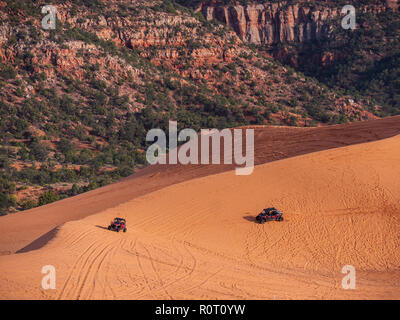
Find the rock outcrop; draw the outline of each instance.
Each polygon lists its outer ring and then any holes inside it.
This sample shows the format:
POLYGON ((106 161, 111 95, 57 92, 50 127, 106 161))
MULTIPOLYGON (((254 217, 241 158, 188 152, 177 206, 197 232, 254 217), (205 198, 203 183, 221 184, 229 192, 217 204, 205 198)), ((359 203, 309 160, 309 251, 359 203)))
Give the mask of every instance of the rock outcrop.
MULTIPOLYGON (((262 4, 253 3, 245 6, 241 5, 233 5, 229 6, 219 5, 215 3, 203 3, 200 9, 205 17, 209 21, 215 19, 233 28, 242 39, 247 42, 259 45, 269 45, 284 42, 303 42, 321 39, 325 37, 329 34, 330 28, 327 21, 332 21, 340 24, 343 16, 341 7, 331 8, 327 6, 311 6, 306 2, 289 6, 286 2, 262 4)), ((387 7, 394 8, 398 7, 395 1, 388 0, 380 5, 370 5, 357 10, 379 12, 384 11, 387 7)))

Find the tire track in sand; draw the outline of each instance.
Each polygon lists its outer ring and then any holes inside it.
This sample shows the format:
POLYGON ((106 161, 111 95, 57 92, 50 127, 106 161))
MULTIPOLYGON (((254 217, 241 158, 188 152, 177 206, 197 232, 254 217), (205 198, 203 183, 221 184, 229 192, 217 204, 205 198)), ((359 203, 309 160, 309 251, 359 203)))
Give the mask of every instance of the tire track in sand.
POLYGON ((98 273, 107 257, 112 251, 117 249, 114 242, 105 243, 102 241, 95 241, 89 245, 87 249, 78 258, 74 264, 69 274, 57 299, 83 299, 81 298, 89 299, 93 294, 98 273), (87 293, 84 298, 83 296, 86 292, 87 289, 87 293))

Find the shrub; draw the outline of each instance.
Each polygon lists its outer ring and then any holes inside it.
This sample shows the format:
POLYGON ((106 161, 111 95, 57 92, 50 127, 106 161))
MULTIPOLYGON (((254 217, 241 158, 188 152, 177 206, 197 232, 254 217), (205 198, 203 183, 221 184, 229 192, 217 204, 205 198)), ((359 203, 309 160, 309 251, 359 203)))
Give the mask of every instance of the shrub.
POLYGON ((39 206, 45 205, 59 200, 59 196, 52 190, 50 190, 45 192, 40 196, 40 197, 38 202, 39 206))
POLYGON ((35 201, 31 199, 28 199, 23 202, 22 202, 21 206, 23 209, 24 210, 28 210, 36 207, 37 205, 36 201, 35 201))
POLYGON ((15 79, 16 75, 16 73, 14 69, 11 65, 4 65, 0 70, 0 76, 4 78, 5 80, 14 79, 15 79))

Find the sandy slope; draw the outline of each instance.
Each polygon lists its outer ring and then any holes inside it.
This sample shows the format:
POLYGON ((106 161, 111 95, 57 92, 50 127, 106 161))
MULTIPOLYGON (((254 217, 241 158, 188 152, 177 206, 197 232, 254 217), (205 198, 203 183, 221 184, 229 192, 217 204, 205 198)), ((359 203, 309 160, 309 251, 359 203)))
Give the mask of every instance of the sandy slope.
MULTIPOLYGON (((0 255, 13 253, 19 250, 26 251, 36 248, 53 236, 54 228, 69 221, 83 218, 108 208, 114 207, 120 204, 146 194, 180 182, 234 169, 233 165, 196 165, 190 166, 174 165, 172 166, 150 166, 119 182, 93 191, 39 208, 0 218, 0 255), (40 236, 44 237, 35 242, 40 236)), ((400 133, 400 116, 376 120, 343 125, 312 128, 272 127, 257 127, 255 131, 255 164, 261 164, 318 151, 387 138, 400 133)))
POLYGON ((342 298, 346 299, 369 298, 400 298, 400 135, 384 140, 318 152, 259 165, 251 176, 237 176, 231 171, 184 182, 145 195, 77 221, 68 222, 55 230, 49 243, 40 249, 23 253, 0 256, 0 298, 113 299, 239 299, 342 298), (285 211, 285 222, 272 222, 262 225, 254 223, 253 216, 263 208, 273 205, 285 211), (43 291, 40 287, 42 275, 39 270, 46 264, 55 265, 57 272, 57 290, 43 291), (357 290, 343 290, 341 268, 349 263, 357 269, 357 290), (127 234, 110 232, 104 228, 115 215, 128 218, 128 230, 127 234))

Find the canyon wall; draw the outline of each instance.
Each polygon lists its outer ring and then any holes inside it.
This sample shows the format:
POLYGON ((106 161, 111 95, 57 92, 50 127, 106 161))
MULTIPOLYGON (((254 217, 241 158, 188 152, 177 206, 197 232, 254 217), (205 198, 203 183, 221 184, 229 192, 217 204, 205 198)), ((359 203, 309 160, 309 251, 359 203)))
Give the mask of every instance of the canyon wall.
MULTIPOLYGON (((238 35, 245 41, 257 45, 269 45, 284 42, 303 42, 322 39, 329 34, 330 28, 326 22, 330 20, 340 25, 343 16, 341 12, 342 7, 330 8, 326 6, 320 6, 310 7, 306 2, 294 5, 290 5, 285 2, 261 4, 253 3, 245 6, 241 5, 232 5, 228 6, 220 5, 214 2, 206 3, 205 1, 199 9, 208 21, 215 19, 233 28, 238 35)), ((360 8, 356 8, 356 10, 379 12, 386 10, 387 7, 398 9, 396 1, 387 0, 380 5, 372 5, 360 8)))

